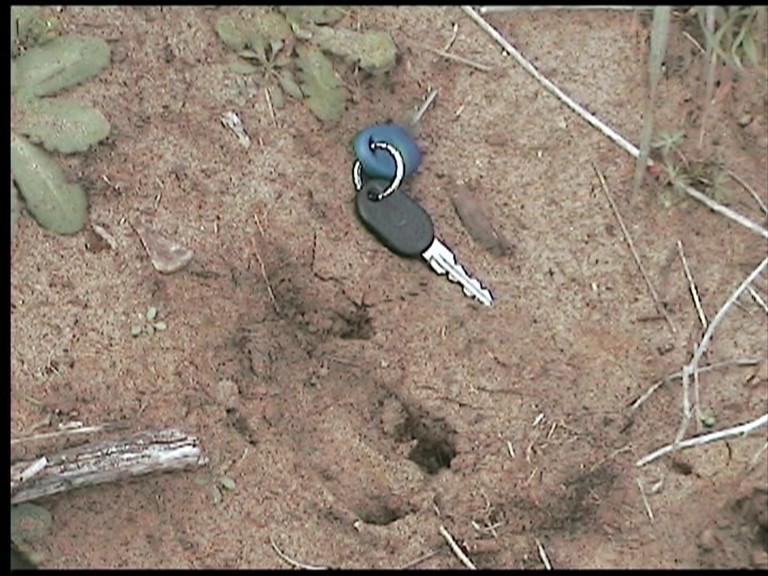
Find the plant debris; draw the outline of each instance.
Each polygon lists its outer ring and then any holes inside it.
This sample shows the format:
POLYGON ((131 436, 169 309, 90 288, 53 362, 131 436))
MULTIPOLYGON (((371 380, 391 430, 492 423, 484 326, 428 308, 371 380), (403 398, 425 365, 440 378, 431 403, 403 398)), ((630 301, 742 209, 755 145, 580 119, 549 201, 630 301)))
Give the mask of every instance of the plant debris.
POLYGON ((223 125, 231 130, 235 134, 241 146, 247 149, 251 146, 251 138, 247 133, 240 118, 236 112, 229 111, 221 115, 220 120, 223 125))
POLYGON ((504 256, 513 252, 514 246, 493 223, 488 215, 487 211, 478 197, 467 185, 460 185, 452 198, 454 208, 460 220, 474 241, 487 251, 496 256, 504 256))
POLYGON ((141 223, 136 223, 134 228, 138 235, 156 270, 162 273, 168 274, 176 272, 183 268, 189 263, 193 256, 194 252, 177 242, 167 238, 155 230, 152 226, 141 223))
POLYGON ((86 194, 79 185, 67 182, 64 172, 56 161, 43 150, 32 144, 23 137, 12 133, 11 138, 11 162, 13 177, 25 201, 26 208, 39 224, 48 230, 61 234, 72 234, 81 230, 87 221, 88 207, 86 194))

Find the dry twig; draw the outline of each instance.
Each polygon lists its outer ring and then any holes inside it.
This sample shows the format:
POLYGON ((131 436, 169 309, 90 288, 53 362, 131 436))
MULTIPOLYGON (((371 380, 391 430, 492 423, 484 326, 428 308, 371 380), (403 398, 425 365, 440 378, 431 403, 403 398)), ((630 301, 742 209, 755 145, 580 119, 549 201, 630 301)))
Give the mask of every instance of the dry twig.
POLYGON ((768 206, 748 183, 731 170, 728 170, 728 175, 745 189, 753 198, 763 212, 768 216, 768 206))
POLYGON ((327 570, 330 568, 323 566, 318 566, 306 564, 296 560, 290 557, 280 550, 280 549, 276 544, 271 536, 270 536, 269 540, 272 547, 279 557, 287 563, 293 567, 308 570, 327 570))
POLYGON ((652 524, 654 521, 654 516, 649 502, 642 482, 639 478, 635 478, 637 484, 640 491, 642 500, 648 516, 652 524))
POLYGON ((535 540, 540 559, 544 565, 546 570, 553 570, 551 563, 541 542, 536 538, 535 540))
POLYGON ((468 569, 475 570, 477 569, 473 562, 469 559, 456 542, 455 540, 445 527, 441 525, 439 531, 457 557, 468 569))
MULTIPOLYGON (((682 371, 679 371, 669 375, 654 383, 650 388, 631 404, 630 409, 630 414, 634 413, 656 390, 665 384, 669 383, 674 380, 682 378, 682 371)), ((699 368, 697 372, 701 373, 720 368, 734 365, 741 366, 756 366, 759 362, 758 359, 739 359, 719 362, 699 368)))
POLYGON ((493 67, 485 64, 479 63, 469 59, 450 53, 446 51, 437 49, 427 46, 423 47, 429 51, 444 58, 458 62, 484 72, 488 72, 493 70, 493 67))
POLYGON ((700 403, 698 399, 698 365, 708 348, 716 328, 722 321, 730 309, 738 300, 743 293, 768 265, 768 257, 762 261, 732 294, 718 312, 705 332, 700 343, 695 349, 691 360, 682 370, 683 398, 683 415, 680 427, 674 443, 679 445, 687 430, 690 420, 690 403, 688 397, 691 375, 694 379, 697 414, 700 414, 700 403))
POLYGON ((481 14, 533 11, 552 10, 572 11, 587 10, 606 10, 629 11, 648 11, 653 10, 654 6, 621 6, 599 5, 589 5, 585 6, 579 5, 570 5, 522 6, 483 6, 478 9, 481 14))
POLYGON ((411 568, 435 556, 440 550, 433 550, 427 553, 426 553, 411 561, 410 561, 403 565, 398 567, 397 570, 403 570, 411 568))
POLYGON ((611 195, 604 177, 597 165, 593 163, 593 167, 600 181, 602 189, 609 203, 620 226, 634 259, 649 290, 658 313, 663 316, 672 332, 676 333, 677 331, 669 315, 660 300, 656 291, 641 262, 629 232, 619 212, 611 195))
POLYGON ((707 326, 707 320, 702 308, 700 298, 683 250, 682 242, 678 239, 677 244, 678 252, 682 263, 685 275, 689 285, 689 289, 691 293, 697 313, 703 329, 706 330, 707 326))
POLYGON ((768 305, 761 297, 753 287, 749 286, 747 289, 752 297, 759 306, 768 314, 768 305))
POLYGON ((96 485, 135 477, 152 473, 177 470, 201 466, 207 463, 198 439, 174 429, 143 432, 119 440, 90 445, 77 446, 35 460, 18 462, 11 465, 11 503, 15 504, 53 495, 76 488, 96 485))
MULTIPOLYGON (((276 312, 279 314, 280 312, 272 287, 267 275, 264 263, 257 248, 254 245, 254 251, 260 267, 260 271, 266 285, 269 297, 276 312)), ((257 214, 254 212, 254 219, 262 238, 264 237, 264 232, 257 214)))
POLYGON ((685 440, 676 445, 673 443, 665 446, 638 460, 635 465, 641 467, 663 456, 680 449, 684 449, 717 441, 739 436, 745 436, 757 429, 768 424, 768 413, 750 422, 723 430, 685 440))

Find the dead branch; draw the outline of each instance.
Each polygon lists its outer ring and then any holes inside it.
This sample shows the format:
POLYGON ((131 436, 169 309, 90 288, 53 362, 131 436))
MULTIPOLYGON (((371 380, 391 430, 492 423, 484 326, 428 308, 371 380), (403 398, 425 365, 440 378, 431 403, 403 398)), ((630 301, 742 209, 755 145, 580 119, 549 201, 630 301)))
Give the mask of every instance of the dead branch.
POLYGON ((16 504, 41 498, 78 488, 127 479, 152 473, 173 471, 205 465, 208 461, 202 454, 202 448, 198 439, 175 429, 168 429, 159 431, 146 431, 115 441, 73 447, 58 453, 11 464, 11 503, 16 504))

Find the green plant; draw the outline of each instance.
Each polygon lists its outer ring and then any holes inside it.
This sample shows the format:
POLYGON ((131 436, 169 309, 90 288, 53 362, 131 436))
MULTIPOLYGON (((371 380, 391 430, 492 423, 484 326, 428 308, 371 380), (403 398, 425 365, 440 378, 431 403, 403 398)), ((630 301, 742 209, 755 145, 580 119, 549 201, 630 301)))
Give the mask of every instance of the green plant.
POLYGON ((203 472, 195 478, 195 483, 201 486, 210 486, 211 496, 215 505, 218 505, 222 503, 225 492, 234 492, 236 489, 236 481, 226 474, 235 462, 227 462, 221 463, 221 455, 215 454, 208 471, 203 472))
POLYGON ((76 100, 54 96, 93 77, 110 64, 111 50, 104 40, 95 37, 75 35, 58 35, 58 23, 32 7, 13 7, 11 13, 11 83, 12 105, 11 160, 12 184, 11 190, 12 206, 11 222, 13 235, 20 206, 16 199, 17 191, 27 210, 43 228, 59 234, 72 234, 82 229, 87 220, 88 204, 85 192, 79 185, 68 182, 64 172, 50 152, 71 154, 88 150, 108 136, 110 129, 108 121, 97 109, 76 100))
POLYGON ((708 53, 712 52, 724 61, 740 69, 745 68, 745 62, 754 67, 761 62, 767 41, 765 34, 765 21, 767 8, 763 6, 696 6, 696 13, 706 40, 706 46, 708 53))
POLYGON ((331 124, 338 122, 346 107, 348 92, 339 78, 332 56, 375 76, 381 76, 392 70, 396 64, 397 49, 390 35, 381 31, 361 32, 332 28, 346 13, 342 8, 330 6, 282 6, 277 8, 257 7, 242 8, 231 14, 221 16, 216 23, 216 31, 223 43, 237 54, 238 59, 229 66, 233 72, 249 76, 265 90, 274 108, 283 108, 287 96, 297 100, 304 100, 311 111, 324 123, 331 124))
POLYGON ((11 506, 10 522, 11 532, 12 555, 16 547, 18 556, 17 561, 29 562, 33 564, 39 564, 39 559, 34 555, 24 555, 30 544, 39 541, 49 534, 53 521, 51 514, 47 509, 32 503, 27 502, 11 506))
POLYGON ((136 338, 142 334, 153 335, 157 332, 161 332, 167 330, 167 324, 163 321, 157 320, 158 312, 157 308, 151 305, 141 317, 142 323, 131 325, 131 335, 136 338))

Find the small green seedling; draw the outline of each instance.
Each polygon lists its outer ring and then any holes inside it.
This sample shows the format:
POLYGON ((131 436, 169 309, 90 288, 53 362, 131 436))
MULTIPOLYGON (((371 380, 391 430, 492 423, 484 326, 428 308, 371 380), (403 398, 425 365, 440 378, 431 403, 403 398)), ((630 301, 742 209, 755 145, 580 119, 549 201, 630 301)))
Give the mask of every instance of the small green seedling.
POLYGON ((359 32, 355 30, 335 29, 331 26, 348 14, 346 10, 332 6, 280 6, 275 9, 266 7, 247 7, 222 16, 216 21, 216 31, 223 43, 237 54, 239 59, 229 66, 233 72, 251 77, 266 93, 273 108, 280 109, 286 104, 286 96, 305 102, 314 115, 324 123, 330 125, 337 123, 345 111, 349 95, 334 66, 335 62, 339 61, 374 76, 382 76, 393 70, 396 64, 397 49, 391 36, 387 32, 377 31, 359 32))
POLYGON ((201 486, 209 485, 213 501, 216 506, 223 502, 225 492, 234 492, 236 489, 236 482, 231 477, 225 476, 235 462, 231 462, 222 464, 217 467, 212 466, 212 471, 205 472, 195 479, 195 483, 201 486))
POLYGON ((157 308, 153 306, 150 306, 142 317, 142 322, 131 326, 131 334, 134 338, 144 334, 151 336, 157 332, 162 332, 167 330, 167 324, 163 321, 157 320, 158 312, 157 308))
POLYGON ((715 412, 710 409, 703 411, 700 415, 700 420, 703 425, 707 428, 713 428, 717 423, 716 417, 714 413, 715 412))

